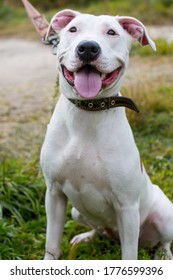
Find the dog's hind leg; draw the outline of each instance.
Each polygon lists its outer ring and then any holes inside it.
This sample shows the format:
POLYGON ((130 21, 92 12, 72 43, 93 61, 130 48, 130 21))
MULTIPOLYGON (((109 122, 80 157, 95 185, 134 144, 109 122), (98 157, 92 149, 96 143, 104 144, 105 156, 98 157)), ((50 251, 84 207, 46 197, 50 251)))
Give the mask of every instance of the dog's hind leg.
POLYGON ((159 245, 155 254, 155 259, 173 259, 173 256, 171 252, 171 243, 173 240, 173 204, 158 186, 154 185, 156 198, 154 206, 151 214, 150 215, 150 219, 152 220, 156 230, 158 233, 160 238, 159 243, 159 245))
MULTIPOLYGON (((88 242, 92 240, 96 233, 96 232, 93 228, 92 230, 79 234, 73 237, 71 241, 69 242, 74 245, 77 244, 81 242, 88 242)), ((82 217, 82 215, 77 209, 73 207, 72 210, 71 215, 72 213, 72 218, 77 222, 82 225, 86 226, 90 226, 89 225, 87 221, 83 215, 82 217)))
POLYGON ((167 243, 166 243, 159 245, 155 253, 154 259, 157 260, 173 260, 173 256, 171 250, 171 242, 167 243))

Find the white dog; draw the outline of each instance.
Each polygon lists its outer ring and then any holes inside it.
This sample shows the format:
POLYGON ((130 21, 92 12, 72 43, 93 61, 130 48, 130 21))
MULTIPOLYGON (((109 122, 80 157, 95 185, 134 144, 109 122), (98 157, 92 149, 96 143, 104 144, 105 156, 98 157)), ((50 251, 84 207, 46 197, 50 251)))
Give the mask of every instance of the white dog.
POLYGON ((47 186, 46 198, 47 232, 45 259, 58 259, 60 255, 60 244, 65 221, 67 201, 71 202, 73 206, 72 213, 73 218, 80 223, 92 227, 91 231, 77 235, 72 239, 71 244, 91 240, 96 233, 107 236, 114 240, 120 239, 122 251, 122 259, 138 259, 138 245, 158 246, 156 258, 160 258, 158 252, 165 253, 167 259, 173 259, 170 247, 173 236, 173 205, 158 186, 152 184, 140 160, 139 153, 134 141, 133 135, 125 114, 125 107, 139 111, 132 100, 122 97, 119 91, 125 71, 128 65, 129 53, 132 42, 136 39, 143 45, 149 44, 154 51, 155 45, 148 35, 144 25, 134 18, 128 17, 98 16, 83 14, 70 10, 64 10, 54 16, 48 29, 47 38, 52 35, 59 34, 60 40, 57 50, 57 60, 60 78, 60 90, 61 94, 50 122, 48 128, 41 154, 41 164, 47 186))

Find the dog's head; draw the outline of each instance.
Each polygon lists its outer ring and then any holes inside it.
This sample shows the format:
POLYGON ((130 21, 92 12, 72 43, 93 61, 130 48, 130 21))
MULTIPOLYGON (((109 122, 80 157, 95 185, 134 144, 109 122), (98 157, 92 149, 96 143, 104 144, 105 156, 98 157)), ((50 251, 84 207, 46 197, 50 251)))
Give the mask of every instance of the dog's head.
POLYGON ((47 33, 47 37, 51 34, 58 33, 60 38, 60 42, 57 49, 58 66, 60 73, 60 83, 63 93, 68 97, 73 97, 77 95, 82 98, 88 99, 107 96, 114 95, 119 91, 124 72, 128 64, 129 52, 131 45, 134 40, 138 40, 143 45, 150 45, 155 51, 155 45, 148 35, 146 29, 142 23, 134 18, 129 17, 109 16, 97 16, 86 14, 82 14, 78 12, 70 10, 65 10, 56 14, 52 19, 47 33))

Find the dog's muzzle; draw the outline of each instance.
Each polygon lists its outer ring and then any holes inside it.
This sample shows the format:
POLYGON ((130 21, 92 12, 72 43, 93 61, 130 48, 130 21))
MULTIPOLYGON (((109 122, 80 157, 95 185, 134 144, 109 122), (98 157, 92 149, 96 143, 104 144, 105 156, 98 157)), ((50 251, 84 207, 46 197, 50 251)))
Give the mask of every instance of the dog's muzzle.
POLYGON ((101 49, 98 43, 94 41, 83 41, 79 43, 76 49, 77 56, 78 56, 80 60, 81 60, 85 63, 88 63, 97 59, 101 53, 101 49))
POLYGON ((66 80, 71 86, 75 88, 76 92, 82 97, 86 99, 90 99, 94 98, 99 94, 101 90, 109 86, 118 80, 122 72, 123 66, 122 60, 118 62, 117 68, 112 71, 108 73, 102 73, 98 66, 102 62, 94 63, 98 59, 101 54, 101 48, 96 41, 92 41, 82 40, 77 46, 75 50, 76 57, 80 68, 76 68, 73 72, 69 71, 65 65, 61 65, 63 74, 66 80))

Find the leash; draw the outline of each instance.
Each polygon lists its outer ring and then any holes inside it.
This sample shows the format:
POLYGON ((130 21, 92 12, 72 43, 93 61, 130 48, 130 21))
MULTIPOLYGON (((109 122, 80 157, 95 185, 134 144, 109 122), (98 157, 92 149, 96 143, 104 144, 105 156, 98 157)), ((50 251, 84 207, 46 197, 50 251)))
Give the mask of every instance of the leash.
POLYGON ((55 34, 55 35, 50 36, 45 39, 46 38, 42 38, 42 43, 46 45, 52 45, 52 54, 55 55, 56 55, 56 49, 60 41, 59 34, 55 34))
POLYGON ((59 43, 60 39, 58 34, 53 34, 47 37, 46 36, 47 30, 49 27, 49 23, 45 17, 45 16, 39 13, 32 5, 28 0, 22 0, 24 6, 28 15, 28 16, 32 22, 36 30, 39 34, 42 39, 42 43, 46 45, 52 45, 52 52, 55 56, 56 54, 56 49, 59 43))
POLYGON ((125 107, 139 113, 140 111, 137 106, 135 102, 130 98, 119 96, 114 96, 116 97, 111 97, 99 99, 86 100, 82 100, 69 98, 67 99, 72 103, 78 108, 88 111, 100 111, 112 108, 119 107, 125 107))

